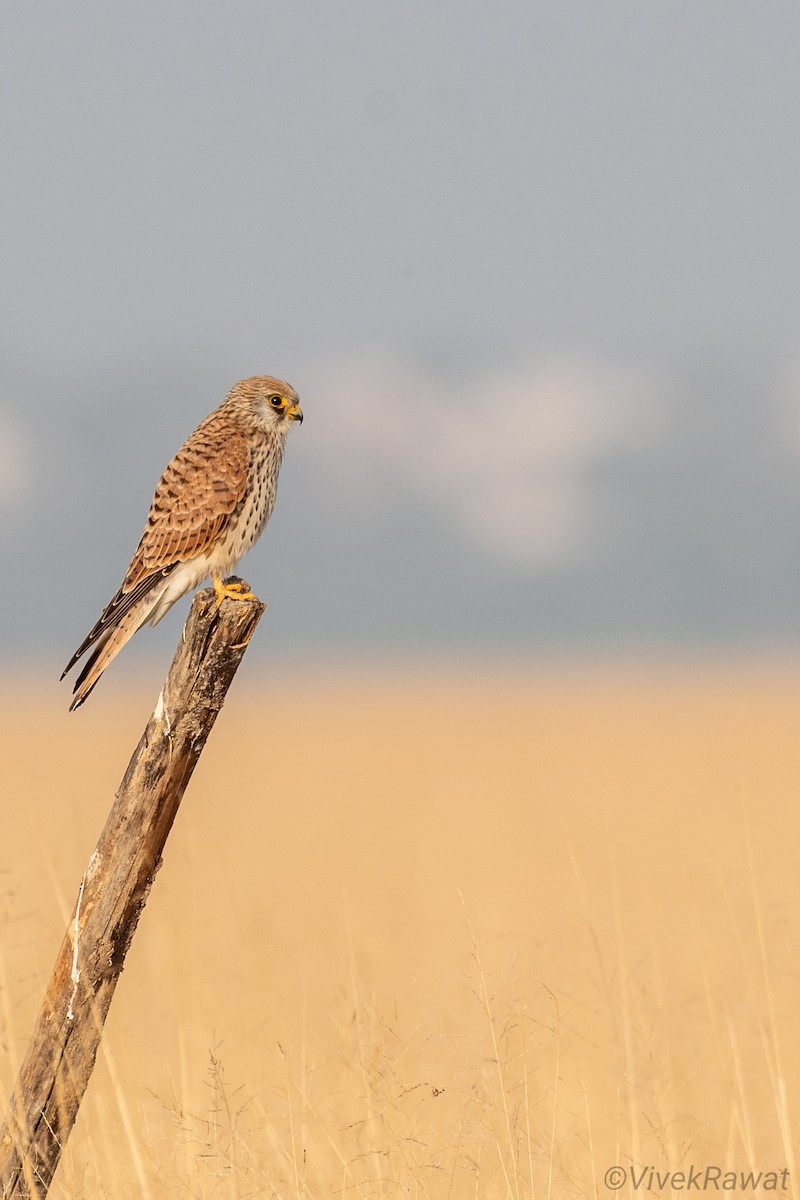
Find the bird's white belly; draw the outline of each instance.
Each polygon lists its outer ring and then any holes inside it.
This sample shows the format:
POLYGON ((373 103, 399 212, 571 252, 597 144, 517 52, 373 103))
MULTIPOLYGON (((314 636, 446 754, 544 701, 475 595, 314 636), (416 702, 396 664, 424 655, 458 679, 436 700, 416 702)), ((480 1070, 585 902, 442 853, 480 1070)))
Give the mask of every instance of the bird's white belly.
POLYGON ((176 602, 188 592, 194 589, 217 568, 209 559, 208 554, 203 554, 177 565, 165 579, 163 584, 151 594, 153 607, 144 611, 141 624, 148 622, 151 626, 156 625, 176 602))

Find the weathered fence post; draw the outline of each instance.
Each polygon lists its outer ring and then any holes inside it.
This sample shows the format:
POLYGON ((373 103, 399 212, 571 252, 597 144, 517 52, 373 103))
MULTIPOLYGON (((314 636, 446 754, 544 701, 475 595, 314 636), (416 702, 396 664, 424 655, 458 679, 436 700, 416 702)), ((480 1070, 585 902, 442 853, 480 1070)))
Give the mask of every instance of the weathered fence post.
POLYGON ((103 831, 81 881, 76 903, 0 1133, 0 1189, 4 1200, 38 1199, 47 1193, 91 1075, 106 1018, 124 960, 161 859, 161 854, 185 789, 264 607, 260 601, 225 599, 218 609, 213 589, 196 595, 166 682, 140 742, 130 762, 103 831))

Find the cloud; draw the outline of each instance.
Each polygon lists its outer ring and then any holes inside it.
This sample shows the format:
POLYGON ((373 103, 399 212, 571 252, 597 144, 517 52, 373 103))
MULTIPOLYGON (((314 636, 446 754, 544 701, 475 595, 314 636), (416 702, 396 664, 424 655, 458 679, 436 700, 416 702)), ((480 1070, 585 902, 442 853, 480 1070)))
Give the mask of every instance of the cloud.
POLYGON ((392 491, 401 486, 446 514, 462 532, 499 557, 526 563, 560 563, 585 557, 591 548, 597 498, 592 480, 593 467, 619 455, 640 455, 661 439, 660 409, 652 382, 632 371, 588 367, 560 360, 515 371, 488 375, 457 385, 388 360, 372 358, 328 370, 303 390, 318 397, 309 448, 329 485, 378 514, 395 499, 392 491))

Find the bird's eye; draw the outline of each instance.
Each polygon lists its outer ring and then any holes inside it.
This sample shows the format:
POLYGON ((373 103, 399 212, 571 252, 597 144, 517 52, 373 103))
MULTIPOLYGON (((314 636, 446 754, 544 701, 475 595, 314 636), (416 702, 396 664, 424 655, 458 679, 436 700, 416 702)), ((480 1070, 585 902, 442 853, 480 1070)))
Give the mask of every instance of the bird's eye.
POLYGON ((272 395, 269 399, 270 405, 274 408, 279 409, 283 407, 285 403, 284 399, 279 395, 272 395))

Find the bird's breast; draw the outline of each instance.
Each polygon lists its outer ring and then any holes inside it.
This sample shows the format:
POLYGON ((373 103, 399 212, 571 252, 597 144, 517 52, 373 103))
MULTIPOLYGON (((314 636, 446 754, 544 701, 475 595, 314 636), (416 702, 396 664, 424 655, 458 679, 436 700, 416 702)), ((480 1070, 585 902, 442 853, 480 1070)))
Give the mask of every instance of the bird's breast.
POLYGON ((230 570, 259 538, 272 512, 276 497, 278 472, 282 455, 279 447, 266 444, 257 447, 254 453, 244 495, 232 514, 227 526, 223 552, 230 563, 230 570))

